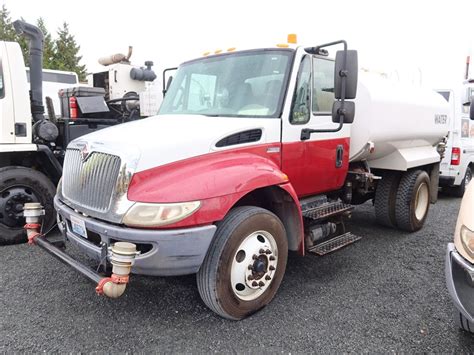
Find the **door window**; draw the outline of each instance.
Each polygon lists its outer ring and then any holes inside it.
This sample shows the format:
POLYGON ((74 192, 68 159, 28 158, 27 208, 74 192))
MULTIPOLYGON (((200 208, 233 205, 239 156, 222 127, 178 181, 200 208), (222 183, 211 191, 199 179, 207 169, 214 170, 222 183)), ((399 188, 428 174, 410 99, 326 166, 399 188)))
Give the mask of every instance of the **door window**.
POLYGON ((332 110, 333 104, 335 99, 334 92, 334 74, 335 66, 334 61, 317 57, 313 57, 313 96, 312 111, 316 114, 329 114, 332 110))
POLYGON ((291 114, 290 119, 290 123, 295 124, 304 124, 308 122, 310 118, 310 105, 311 89, 310 85, 311 77, 311 64, 309 56, 305 56, 302 60, 298 74, 295 91, 293 97, 291 114))

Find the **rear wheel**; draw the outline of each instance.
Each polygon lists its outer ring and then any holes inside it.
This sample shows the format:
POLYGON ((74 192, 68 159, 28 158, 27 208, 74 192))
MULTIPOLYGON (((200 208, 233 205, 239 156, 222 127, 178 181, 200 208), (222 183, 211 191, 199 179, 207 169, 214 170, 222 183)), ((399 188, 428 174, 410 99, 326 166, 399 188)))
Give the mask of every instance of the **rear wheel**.
POLYGON ((223 317, 234 320, 242 319, 264 307, 272 300, 278 289, 285 271, 288 252, 288 247, 285 229, 279 218, 269 211, 256 207, 238 207, 231 211, 220 224, 203 263, 197 275, 197 283, 199 292, 204 303, 212 310, 223 317))
POLYGON ((469 183, 472 179, 472 171, 470 167, 469 166, 466 168, 466 172, 464 177, 460 185, 455 187, 451 187, 449 191, 450 191, 452 195, 458 197, 462 197, 464 194, 466 188, 469 183))
POLYGON ((53 200, 55 193, 55 188, 51 181, 42 173, 32 169, 23 167, 6 167, 0 169, 0 245, 20 243, 26 241, 26 233, 23 228, 25 221, 23 217, 23 204, 30 202, 38 202, 42 204, 46 213, 43 219, 43 230, 47 230, 54 224, 55 218, 53 204, 53 200))
POLYGON ((386 172, 382 175, 382 179, 377 184, 374 202, 376 221, 380 224, 389 227, 396 227, 395 208, 397 191, 400 180, 400 174, 397 172, 386 172))
POLYGON ((422 170, 413 170, 405 173, 401 178, 397 193, 395 211, 395 216, 398 229, 399 228, 406 231, 413 232, 421 229, 427 217, 430 201, 430 180, 428 174, 422 170))

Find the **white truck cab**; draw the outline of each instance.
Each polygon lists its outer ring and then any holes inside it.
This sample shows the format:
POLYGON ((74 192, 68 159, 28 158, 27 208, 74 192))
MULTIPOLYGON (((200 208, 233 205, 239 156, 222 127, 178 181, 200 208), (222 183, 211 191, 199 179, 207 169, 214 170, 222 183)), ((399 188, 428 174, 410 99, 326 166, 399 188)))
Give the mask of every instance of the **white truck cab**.
POLYGON ((474 171, 474 121, 469 118, 470 105, 474 96, 474 82, 466 81, 462 86, 454 89, 442 89, 436 90, 448 101, 450 109, 449 132, 446 148, 446 153, 440 165, 440 186, 455 196, 462 197, 467 185, 472 178, 474 171))

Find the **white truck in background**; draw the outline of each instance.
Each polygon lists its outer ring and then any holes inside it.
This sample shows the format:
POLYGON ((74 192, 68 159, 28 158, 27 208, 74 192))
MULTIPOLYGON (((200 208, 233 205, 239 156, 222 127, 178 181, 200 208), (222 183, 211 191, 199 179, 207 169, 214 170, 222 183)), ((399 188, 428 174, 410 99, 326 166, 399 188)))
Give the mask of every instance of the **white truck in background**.
POLYGON ((474 80, 466 79, 462 86, 452 89, 442 89, 436 90, 448 101, 450 108, 450 112, 449 133, 446 148, 446 154, 440 165, 440 187, 457 197, 462 197, 465 191, 467 184, 471 181, 474 170, 474 120, 470 119, 469 115, 471 102, 474 97, 474 80))
POLYGON ((30 67, 26 76, 22 52, 18 43, 0 41, 0 235, 0 245, 26 241, 24 230, 23 204, 29 202, 39 202, 44 206, 46 213, 43 226, 46 230, 54 225, 56 219, 53 206, 53 198, 56 192, 56 186, 62 174, 62 166, 66 148, 69 142, 83 135, 114 125, 143 117, 155 112, 159 109, 150 104, 141 105, 148 110, 145 114, 140 105, 142 100, 140 88, 146 88, 148 81, 153 80, 156 76, 151 69, 151 63, 146 67, 134 66, 127 62, 119 64, 121 77, 113 76, 109 81, 122 86, 120 92, 115 92, 111 99, 109 86, 99 84, 95 87, 79 86, 71 86, 69 81, 77 81, 77 75, 65 75, 61 72, 44 70, 42 66, 43 42, 43 35, 38 28, 22 21, 15 21, 14 26, 17 32, 22 33, 30 40, 30 67), (56 112, 55 97, 60 103, 60 110, 56 112), (45 100, 43 93, 49 91, 50 97, 45 100), (45 117, 44 100, 49 114, 45 117), (58 88, 64 84, 58 97, 58 88), (56 80, 50 80, 52 76, 56 76, 56 80))
MULTIPOLYGON (((62 89, 73 87, 77 87, 79 84, 79 79, 77 73, 69 71, 65 71, 48 69, 43 69, 43 97, 51 97, 55 113, 60 113, 61 111, 60 101, 58 96, 58 92, 62 89)), ((30 84, 30 68, 26 67, 27 80, 30 84)))
MULTIPOLYGON (((361 239, 345 229, 344 220, 358 204, 374 199, 376 219, 382 224, 410 232, 419 230, 426 220, 430 203, 437 202, 439 166, 448 129, 448 103, 434 91, 393 84, 383 80, 358 79, 357 51, 348 50, 345 40, 318 46, 296 46, 294 36, 289 36, 289 44, 246 50, 231 49, 191 60, 180 65, 169 85, 158 115, 95 132, 72 141, 67 148, 63 174, 55 199, 59 228, 70 243, 77 246, 72 253, 86 253, 106 270, 112 265, 112 275, 100 274, 53 245, 33 227, 28 229, 29 240, 55 256, 97 284, 95 292, 116 298, 123 294, 131 273, 159 276, 196 274, 198 290, 204 303, 217 314, 233 320, 245 318, 268 304, 276 294, 285 272, 288 252, 323 255, 361 239), (331 58, 327 50, 341 44, 344 48, 331 58)), ((28 216, 38 216, 41 206, 28 206, 28 216)))

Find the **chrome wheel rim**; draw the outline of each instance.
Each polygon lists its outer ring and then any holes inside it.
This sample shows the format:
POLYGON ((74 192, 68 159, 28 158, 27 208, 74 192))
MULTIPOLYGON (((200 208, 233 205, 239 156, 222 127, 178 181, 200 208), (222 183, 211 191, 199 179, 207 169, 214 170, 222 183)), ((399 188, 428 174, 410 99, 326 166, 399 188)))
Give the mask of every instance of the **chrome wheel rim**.
POLYGON ((266 231, 256 231, 248 236, 242 241, 232 259, 231 274, 231 286, 234 293, 239 299, 246 301, 251 301, 256 299, 262 295, 270 286, 273 281, 278 265, 278 248, 275 239, 272 234, 266 231))

